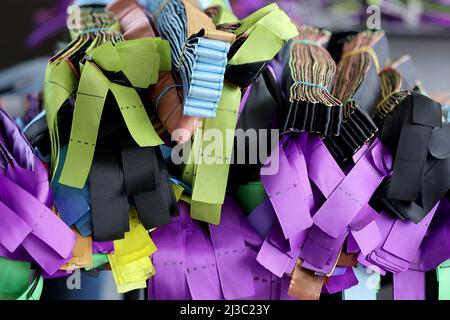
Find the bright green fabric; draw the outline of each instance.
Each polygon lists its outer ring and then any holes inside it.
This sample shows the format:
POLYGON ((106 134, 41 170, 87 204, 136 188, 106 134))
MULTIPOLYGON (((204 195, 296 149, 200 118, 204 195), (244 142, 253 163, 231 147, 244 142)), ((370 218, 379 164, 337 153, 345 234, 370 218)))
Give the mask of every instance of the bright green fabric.
POLYGON ((104 253, 95 253, 93 256, 93 266, 91 267, 86 267, 85 270, 88 271, 89 271, 105 264, 108 263, 108 255, 104 253))
POLYGON ((237 190, 235 195, 237 201, 245 214, 249 214, 260 204, 266 199, 267 195, 263 185, 262 185, 261 181, 253 181, 246 184, 239 186, 237 190))
POLYGON ((44 280, 42 276, 38 275, 33 281, 32 283, 26 291, 25 293, 20 296, 17 300, 39 300, 41 296, 43 288, 43 284, 44 280))
POLYGON ((27 290, 28 286, 30 270, 30 263, 26 262, 16 261, 0 257, 0 300, 12 300, 16 299, 23 293, 27 290))
POLYGON ((438 288, 438 294, 439 300, 450 300, 450 260, 447 260, 438 266, 436 270, 437 274, 438 288))
POLYGON ((38 274, 29 286, 29 281, 31 266, 29 262, 16 261, 0 257, 0 300, 39 300, 42 292, 43 284, 43 278, 38 274))

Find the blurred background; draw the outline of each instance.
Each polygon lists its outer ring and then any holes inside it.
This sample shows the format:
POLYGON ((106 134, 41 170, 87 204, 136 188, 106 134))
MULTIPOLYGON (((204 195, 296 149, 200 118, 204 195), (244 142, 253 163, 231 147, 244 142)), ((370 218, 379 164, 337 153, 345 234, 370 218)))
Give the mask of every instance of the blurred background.
MULTIPOLYGON (((300 23, 322 27, 334 31, 365 29, 367 20, 371 15, 370 8, 377 5, 381 14, 381 27, 388 32, 393 57, 409 53, 415 62, 421 79, 428 91, 450 91, 450 0, 374 0, 370 1, 354 0, 282 0, 276 2, 290 14, 291 18, 300 23)), ((2 0, 2 10, 0 10, 0 31, 2 40, 0 66, 0 70, 32 58, 50 55, 55 49, 58 41, 68 41, 68 35, 65 29, 67 7, 71 4, 72 0, 2 0)), ((272 1, 264 0, 229 0, 237 16, 243 17, 272 1)), ((202 5, 206 6, 210 0, 198 0, 202 5)))
MULTIPOLYGON (((332 0, 278 0, 277 3, 298 23, 322 27, 333 31, 356 30, 365 29, 368 19, 380 17, 379 26, 387 31, 391 49, 391 57, 395 58, 409 53, 416 65, 418 74, 426 90, 435 97, 444 100, 450 96, 450 0, 332 0)), ((16 84, 17 86, 30 87, 30 82, 35 81, 36 87, 40 83, 45 65, 45 58, 52 54, 59 44, 70 40, 66 28, 66 9, 74 0, 2 0, 2 10, 0 10, 0 32, 2 41, 0 65, 0 95, 6 91, 5 86, 10 85, 8 68, 39 57, 44 58, 35 60, 23 67, 36 77, 25 83, 16 84)), ((242 17, 273 1, 264 0, 229 0, 237 16, 242 17)), ((197 0, 204 7, 212 0, 197 0)), ((9 107, 13 107, 15 101, 8 101, 9 107)), ((99 2, 106 2, 109 0, 99 0, 99 2)))
MULTIPOLYGON (((450 106, 450 0, 380 0, 376 1, 348 0, 282 0, 276 2, 298 23, 322 27, 334 32, 366 29, 368 20, 375 18, 381 28, 386 30, 390 45, 391 58, 397 58, 406 54, 410 55, 415 64, 419 78, 427 92, 442 103, 450 106)), ((0 14, 0 36, 2 40, 0 56, 0 106, 4 107, 14 117, 24 112, 24 104, 23 97, 39 92, 42 86, 47 59, 70 38, 66 28, 66 10, 73 0, 2 0, 0 14)), ((66 279, 47 280, 42 298, 47 299, 63 298, 70 299, 117 299, 142 297, 144 292, 134 292, 135 297, 127 297, 115 294, 114 285, 110 272, 104 272, 99 275, 82 275, 83 290, 67 291, 66 279)), ((235 14, 242 18, 273 1, 261 0, 229 0, 235 14)), ((387 284, 380 292, 380 299, 389 299, 392 295, 389 279, 383 279, 387 284)), ((204 8, 211 0, 197 0, 204 8)), ((109 0, 97 0, 101 3, 109 0)))

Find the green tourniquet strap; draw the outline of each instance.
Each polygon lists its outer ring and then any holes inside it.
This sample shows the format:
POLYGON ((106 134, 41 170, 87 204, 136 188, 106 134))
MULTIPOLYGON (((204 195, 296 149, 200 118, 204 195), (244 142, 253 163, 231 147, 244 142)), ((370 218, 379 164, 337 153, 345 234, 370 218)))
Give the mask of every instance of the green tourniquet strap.
POLYGON ((266 15, 273 11, 280 10, 279 6, 275 3, 273 3, 261 8, 245 18, 241 20, 240 21, 241 27, 236 30, 236 34, 240 34, 244 33, 248 28, 249 30, 249 25, 253 25, 261 19, 266 15))
POLYGON ((235 30, 235 34, 238 36, 245 32, 250 35, 237 52, 228 63, 232 65, 238 65, 253 62, 273 60, 273 58, 285 44, 285 42, 297 36, 298 32, 296 27, 285 13, 275 4, 271 4, 257 11, 245 19, 241 21, 242 26, 235 30))
MULTIPOLYGON (((201 155, 202 139, 194 139, 193 144, 192 142, 191 150, 189 154, 187 162, 182 168, 182 178, 183 182, 190 186, 194 185, 197 166, 201 155)), ((193 136, 201 135, 203 128, 203 122, 202 126, 198 126, 193 136)))
POLYGON ((74 111, 71 132, 66 159, 59 182, 65 184, 81 188, 84 186, 93 159, 99 126, 106 97, 110 84, 109 80, 90 63, 86 63, 83 69, 80 80, 74 111), (95 77, 89 76, 93 73, 100 73, 95 77))
POLYGON ((215 118, 208 118, 204 119, 204 125, 202 135, 195 138, 202 140, 202 156, 195 170, 195 175, 191 206, 191 218, 204 221, 214 224, 220 224, 220 212, 226 190, 230 159, 232 151, 234 139, 234 131, 237 120, 237 115, 241 97, 241 91, 239 87, 225 82, 215 118), (222 141, 218 141, 217 148, 214 139, 209 136, 211 129, 217 129, 213 131, 219 133, 222 141))
POLYGON ((163 143, 154 129, 137 92, 133 89, 115 84, 111 84, 110 88, 117 102, 122 115, 131 135, 138 145, 142 147, 155 146, 163 143))
POLYGON ((108 259, 108 255, 104 253, 97 253, 93 255, 93 266, 91 267, 86 267, 85 270, 88 271, 89 271, 105 264, 109 262, 108 259))
POLYGON ((450 260, 447 260, 438 266, 436 270, 437 274, 438 288, 438 296, 439 300, 450 300, 450 260))
MULTIPOLYGON (((222 90, 222 94, 215 118, 208 118, 203 120, 203 132, 194 136, 193 150, 189 157, 189 161, 195 160, 194 164, 189 163, 184 167, 183 180, 187 183, 193 185, 190 216, 194 219, 201 220, 213 224, 220 224, 221 207, 224 201, 229 169, 229 165, 234 139, 234 132, 237 120, 237 113, 241 98, 241 92, 240 88, 230 83, 225 82, 222 90), (207 129, 219 130, 222 135, 223 143, 218 143, 221 148, 216 150, 214 141, 207 129), (210 162, 216 160, 215 164, 210 162)), ((296 27, 289 18, 275 3, 259 10, 255 13, 242 21, 242 26, 234 32, 239 36, 244 32, 249 36, 229 62, 229 64, 239 65, 255 62, 272 60, 286 42, 298 34, 296 27)))
POLYGON ((142 147, 155 146, 163 143, 162 142, 152 125, 141 100, 135 88, 147 88, 158 81, 159 71, 169 71, 171 66, 170 59, 170 47, 167 41, 156 38, 143 38, 119 43, 115 45, 108 42, 87 52, 88 59, 83 67, 77 94, 67 156, 59 182, 66 185, 78 188, 83 187, 89 174, 95 149, 101 117, 107 94, 111 91, 117 103, 129 131, 131 135, 138 145, 142 147), (133 87, 123 86, 112 82, 103 74, 102 70, 113 72, 122 71, 133 87))
POLYGON ((12 260, 0 257, 0 300, 14 300, 16 299, 27 290, 28 286, 30 270, 30 263, 26 262, 12 260))
POLYGON ((68 99, 71 94, 75 92, 78 84, 78 81, 68 63, 64 60, 48 64, 45 75, 44 90, 44 102, 51 144, 51 161, 53 170, 52 177, 56 169, 59 156, 59 144, 57 118, 57 114, 64 102, 68 99))
POLYGON ((220 7, 221 10, 219 11, 218 15, 213 16, 212 21, 213 19, 213 23, 217 26, 223 24, 233 24, 238 22, 238 19, 229 8, 229 4, 226 4, 224 0, 213 0, 209 2, 208 6, 211 7, 220 7))
POLYGON ((249 214, 260 204, 267 198, 267 194, 261 181, 252 181, 245 184, 239 186, 236 192, 236 199, 242 209, 244 214, 249 214))

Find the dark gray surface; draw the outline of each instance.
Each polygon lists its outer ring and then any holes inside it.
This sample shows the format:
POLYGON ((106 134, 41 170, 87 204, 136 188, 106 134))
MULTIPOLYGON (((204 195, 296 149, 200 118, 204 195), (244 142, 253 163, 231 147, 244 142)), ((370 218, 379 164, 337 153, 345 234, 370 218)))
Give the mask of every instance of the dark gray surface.
POLYGON ((422 36, 418 37, 408 36, 398 36, 388 35, 389 42, 391 50, 391 58, 399 57, 405 54, 409 54, 412 58, 416 66, 417 72, 427 92, 431 93, 445 91, 450 93, 450 38, 446 37, 428 37, 422 36))

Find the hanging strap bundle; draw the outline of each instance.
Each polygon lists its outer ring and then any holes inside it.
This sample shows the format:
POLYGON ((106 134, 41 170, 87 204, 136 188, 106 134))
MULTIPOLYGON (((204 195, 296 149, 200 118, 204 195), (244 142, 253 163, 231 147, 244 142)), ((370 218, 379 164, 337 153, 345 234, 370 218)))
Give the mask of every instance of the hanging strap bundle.
POLYGON ((232 33, 217 30, 210 18, 188 1, 182 0, 173 0, 169 1, 157 1, 150 3, 150 11, 156 19, 157 26, 163 37, 170 42, 172 51, 172 63, 174 70, 178 72, 182 81, 184 102, 183 114, 196 117, 211 118, 215 117, 222 90, 228 51, 235 37, 232 33))
MULTIPOLYGON (((228 180, 229 166, 233 148, 234 136, 242 95, 241 88, 232 82, 225 82, 220 100, 217 117, 204 119, 202 130, 195 135, 188 161, 184 168, 183 175, 183 182, 193 186, 190 214, 192 218, 215 224, 220 224, 221 207, 223 203, 228 180), (208 136, 214 130, 208 131, 213 128, 220 131, 221 136, 225 138, 222 144, 211 146, 208 136)), ((257 63, 261 64, 273 59, 287 41, 295 37, 298 33, 295 26, 284 12, 275 4, 271 4, 257 11, 248 17, 240 21, 239 28, 232 30, 238 39, 234 42, 233 55, 229 61, 230 68, 244 68, 247 64, 257 63)))
MULTIPOLYGON (((116 16, 108 12, 97 13, 111 18, 94 22, 97 28, 91 29, 89 22, 96 15, 90 15, 85 19, 81 10, 82 27, 74 33, 75 39, 51 60, 47 70, 45 91, 46 113, 51 141, 53 177, 58 169, 61 174, 55 182, 68 188, 84 190, 89 182, 90 204, 94 240, 101 241, 121 239, 129 229, 128 214, 129 210, 128 197, 136 205, 139 217, 146 229, 150 229, 170 221, 170 215, 176 213, 176 206, 172 189, 159 146, 162 142, 150 120, 146 93, 150 85, 157 82, 161 71, 166 72, 171 69, 170 43, 159 38, 147 38, 124 40, 122 34, 118 32, 119 24, 116 16), (57 120, 63 107, 69 110, 66 115, 70 124, 67 152, 63 164, 59 162, 60 145, 57 120), (100 23, 111 20, 115 22, 106 26, 100 23)), ((77 217, 89 225, 88 215, 77 217)), ((80 200, 85 196, 79 191, 80 200)))
POLYGON ((52 200, 46 168, 39 159, 14 122, 4 111, 0 109, 0 227, 0 256, 11 259, 37 263, 46 273, 53 274, 70 259, 75 241, 75 235, 53 212, 50 208, 52 200))
POLYGON ((332 95, 344 103, 343 114, 343 120, 339 136, 331 137, 326 137, 324 141, 329 150, 338 162, 342 162, 351 158, 362 146, 370 141, 378 129, 372 118, 375 114, 375 110, 379 95, 380 85, 378 75, 387 58, 387 42, 383 31, 365 31, 350 37, 344 45, 341 57, 337 67, 336 77, 333 82, 332 95))
MULTIPOLYGON (((172 71, 160 72, 158 82, 150 87, 149 92, 149 96, 156 110, 157 115, 156 119, 151 119, 154 125, 158 117, 168 133, 172 135, 172 139, 179 143, 188 142, 199 123, 200 118, 183 115, 183 92, 181 82, 175 72, 172 71)), ((160 36, 153 18, 147 10, 139 4, 137 0, 116 0, 106 7, 107 10, 114 13, 118 16, 123 34, 125 39, 132 39, 148 37, 152 38, 160 36)), ((161 132, 157 133, 161 136, 161 132)))
POLYGON ((400 73, 396 70, 392 68, 386 68, 381 71, 379 75, 380 79, 381 93, 380 99, 377 105, 374 120, 379 123, 383 121, 386 116, 394 112, 395 109, 410 95, 410 91, 405 90, 401 90, 402 86, 403 79, 400 73))
POLYGON ((330 94, 330 86, 336 71, 336 65, 327 50, 323 47, 328 41, 331 34, 327 31, 305 26, 299 27, 299 36, 291 41, 289 63, 290 75, 285 86, 289 86, 289 106, 287 110, 282 129, 285 131, 295 130, 316 133, 326 136, 339 135, 342 118, 342 102, 330 94))

